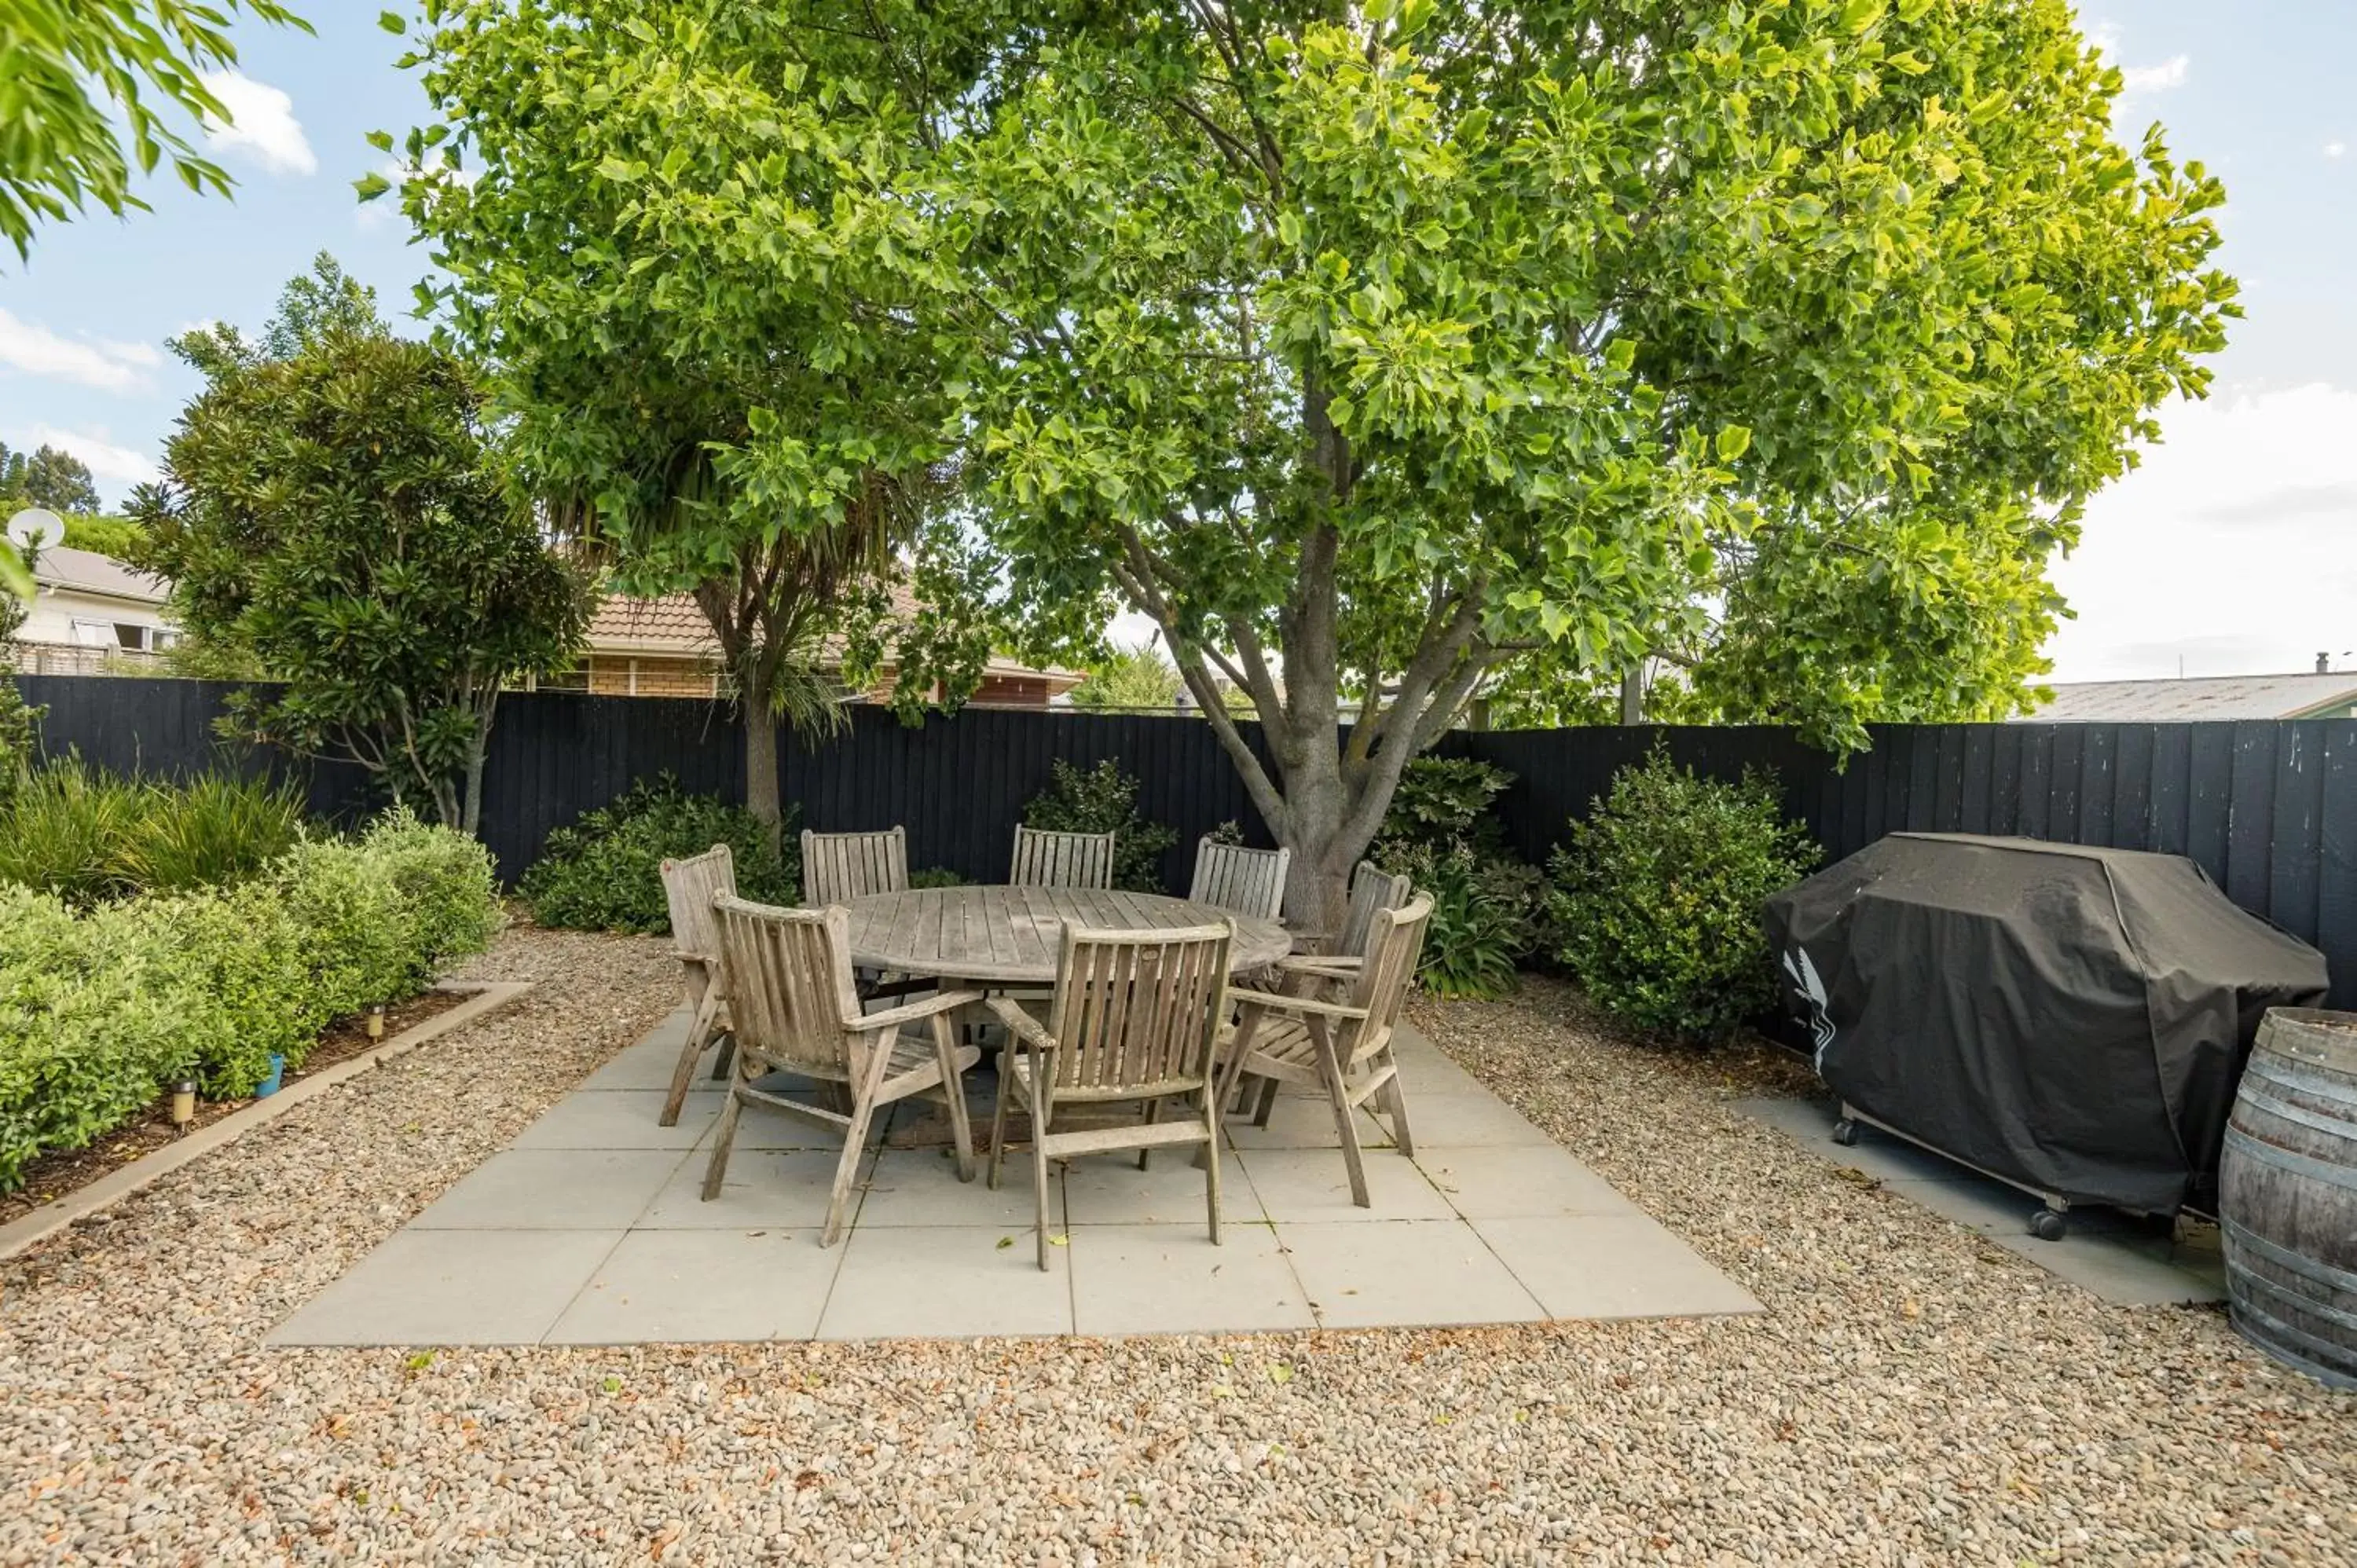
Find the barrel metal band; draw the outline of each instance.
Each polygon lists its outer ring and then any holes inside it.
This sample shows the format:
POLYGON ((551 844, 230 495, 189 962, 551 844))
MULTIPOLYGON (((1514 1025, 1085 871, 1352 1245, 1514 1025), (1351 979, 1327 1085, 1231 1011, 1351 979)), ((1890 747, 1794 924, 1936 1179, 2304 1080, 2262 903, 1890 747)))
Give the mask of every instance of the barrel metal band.
POLYGON ((2238 1108, 2247 1107, 2357 1145, 2357 1121, 2348 1117, 2330 1117, 2254 1090, 2250 1086, 2250 1078, 2247 1074, 2238 1096, 2238 1108))
POLYGON ((2306 1175, 2329 1185, 2357 1191, 2357 1170, 2319 1160, 2268 1144, 2230 1125, 2225 1133, 2225 1146, 2257 1161, 2306 1175))

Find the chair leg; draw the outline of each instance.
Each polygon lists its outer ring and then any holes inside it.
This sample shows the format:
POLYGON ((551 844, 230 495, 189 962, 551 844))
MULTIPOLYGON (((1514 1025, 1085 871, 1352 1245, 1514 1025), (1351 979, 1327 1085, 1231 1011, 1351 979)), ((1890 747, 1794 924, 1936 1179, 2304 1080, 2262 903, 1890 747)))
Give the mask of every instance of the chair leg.
POLYGON ((1255 1127, 1265 1128, 1270 1121, 1281 1090, 1281 1081, 1274 1078, 1262 1079, 1258 1103, 1253 1118, 1255 1127))
POLYGON ((1393 1072, 1383 1090, 1394 1138, 1398 1153, 1412 1158, 1415 1153, 1406 1103, 1395 1056, 1387 1045, 1383 1054, 1384 1062, 1393 1072))
POLYGON ((822 1247, 833 1246, 841 1234, 843 1213, 862 1157, 874 1110, 874 1101, 863 1095, 856 1096, 849 1124, 845 1130, 845 1142, 832 1187, 827 1215, 821 1239, 822 1247))
POLYGON ((721 1190, 726 1168, 742 1106, 742 1101, 732 1085, 715 1135, 714 1148, 701 1192, 702 1201, 710 1201, 717 1197, 721 1190))
POLYGON ((1203 1102, 1207 1136, 1205 1147, 1207 1155, 1207 1197, 1210 1237, 1214 1245, 1221 1244, 1221 1156, 1218 1096, 1215 1090, 1207 1090, 1203 1102))
POLYGON ((1317 1047, 1340 1140, 1354 1204, 1364 1208, 1372 1205, 1364 1173, 1361 1146, 1356 1131, 1354 1107, 1351 1101, 1330 1034, 1323 1019, 1312 1018, 1308 1029, 1317 1047))
POLYGON ((960 1181, 972 1182, 976 1173, 969 1115, 962 1076, 958 1068, 951 1023, 946 1015, 936 1014, 931 1020, 931 1027, 954 1143, 960 1181))
POLYGON ((668 1127, 677 1124, 694 1070, 696 1061, 707 1041, 719 1000, 716 987, 707 987, 698 1001, 675 1068, 663 1110, 659 1118, 659 1125, 668 1127))
POLYGON ((1048 1195, 1049 1160, 1045 1147, 1048 1110, 1044 1102, 1032 1106, 1032 1155, 1036 1220, 1037 1264, 1042 1273, 1049 1270, 1049 1198, 1048 1195))
MULTIPOLYGON (((1160 1109, 1159 1098, 1146 1101, 1143 1114, 1143 1124, 1149 1127, 1157 1124, 1160 1109)), ((1142 1147, 1137 1154, 1137 1167, 1143 1173, 1149 1169, 1150 1147, 1142 1147)))
POLYGON ((999 1063, 999 1078, 994 1103, 991 1137, 992 1144, 988 1160, 986 1181, 988 1187, 995 1191, 999 1189, 1005 1145, 1007 1106, 1013 1090, 1010 1055, 1002 1054, 999 1063))
POLYGON ((715 1081, 726 1079, 734 1057, 735 1046, 733 1032, 726 1032, 720 1035, 712 1077, 715 1081))

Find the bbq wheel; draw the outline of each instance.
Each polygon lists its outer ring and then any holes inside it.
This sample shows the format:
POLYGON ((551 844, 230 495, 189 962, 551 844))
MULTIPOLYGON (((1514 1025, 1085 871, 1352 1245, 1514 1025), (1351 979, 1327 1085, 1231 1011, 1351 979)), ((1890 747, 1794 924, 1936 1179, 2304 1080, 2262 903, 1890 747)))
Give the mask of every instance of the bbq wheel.
POLYGON ((1833 1142, 1841 1146, 1854 1146, 1859 1142, 1859 1129, 1855 1120, 1845 1117, 1835 1122, 1831 1134, 1833 1142))
POLYGON ((2067 1222, 2062 1215, 2050 1208, 2042 1208, 2031 1216, 2029 1225, 2029 1232, 2038 1239, 2049 1241, 2061 1240, 2067 1233, 2067 1222))

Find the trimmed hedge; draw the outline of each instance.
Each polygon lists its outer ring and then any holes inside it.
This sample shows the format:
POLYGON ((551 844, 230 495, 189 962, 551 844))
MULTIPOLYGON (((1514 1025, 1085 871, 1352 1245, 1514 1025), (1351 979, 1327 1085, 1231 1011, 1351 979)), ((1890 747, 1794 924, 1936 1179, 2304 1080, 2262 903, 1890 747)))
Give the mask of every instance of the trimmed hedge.
POLYGON ((482 949, 500 924, 490 857, 479 843, 395 810, 355 840, 306 839, 254 878, 230 888, 136 897, 78 914, 56 895, 0 884, 0 1191, 15 1188, 27 1164, 45 1151, 84 1146, 145 1110, 169 1081, 188 1074, 210 1099, 250 1094, 276 1052, 296 1068, 330 1019, 415 993, 448 958, 482 949))

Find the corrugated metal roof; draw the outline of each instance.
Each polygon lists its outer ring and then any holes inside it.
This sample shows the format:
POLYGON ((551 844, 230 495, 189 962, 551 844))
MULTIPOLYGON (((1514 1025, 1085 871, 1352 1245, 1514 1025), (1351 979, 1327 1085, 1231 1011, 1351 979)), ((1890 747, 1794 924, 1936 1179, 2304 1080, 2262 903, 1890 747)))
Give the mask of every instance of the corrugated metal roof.
POLYGON ((2357 701, 2357 671, 2056 683, 2053 700, 2026 722, 2182 722, 2284 719, 2357 701))
POLYGON ((38 585, 145 604, 160 605, 168 597, 170 584, 164 579, 138 571, 105 554, 59 545, 40 551, 33 572, 38 585))

